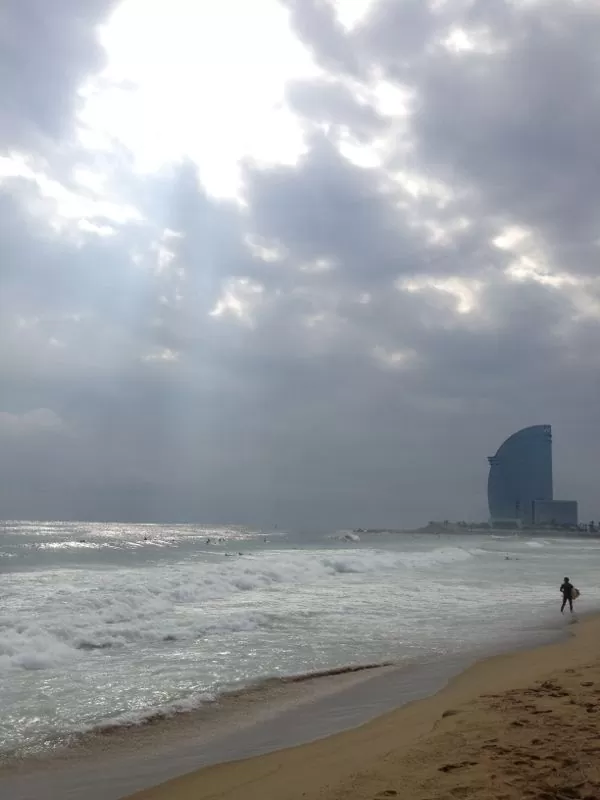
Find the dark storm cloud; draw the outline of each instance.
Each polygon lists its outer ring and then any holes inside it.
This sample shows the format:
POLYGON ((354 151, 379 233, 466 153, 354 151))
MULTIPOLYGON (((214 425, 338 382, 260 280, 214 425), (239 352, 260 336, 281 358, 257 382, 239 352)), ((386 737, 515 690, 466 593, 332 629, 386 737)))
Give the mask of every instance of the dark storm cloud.
POLYGON ((280 167, 248 174, 247 186, 253 224, 261 235, 290 249, 298 259, 311 260, 330 259, 344 281, 356 280, 368 285, 414 270, 415 251, 420 247, 420 237, 411 230, 406 219, 395 210, 394 203, 404 199, 402 192, 387 181, 383 173, 354 166, 341 156, 334 144, 324 136, 318 135, 311 140, 311 147, 299 168, 280 167))
POLYGON ((312 51, 317 61, 334 72, 342 71, 357 75, 361 73, 360 56, 352 45, 336 15, 333 4, 327 0, 281 0, 282 4, 289 10, 292 28, 301 40, 303 40, 312 51))
MULTIPOLYGON (((597 118, 595 38, 600 16, 591 3, 423 2, 383 0, 350 32, 339 23, 330 2, 286 0, 292 24, 328 74, 287 86, 287 102, 306 130, 306 152, 294 166, 244 166, 244 206, 207 196, 194 166, 186 162, 149 176, 135 175, 125 153, 87 155, 90 165, 101 165, 114 197, 139 209, 138 218, 109 216, 87 191, 84 220, 62 220, 54 202, 28 177, 5 179, 0 186, 0 365, 4 378, 0 425, 0 504, 8 514, 292 523, 302 526, 412 524, 433 517, 485 516, 485 458, 513 428, 541 421, 554 423, 561 492, 582 498, 585 512, 597 516, 592 475, 598 458, 589 431, 598 423, 599 285, 575 281, 594 274, 599 203, 594 184, 597 118), (406 118, 384 113, 374 99, 378 74, 411 95, 406 118), (368 147, 384 137, 379 166, 359 167, 343 155, 344 141, 368 147), (533 231, 511 251, 492 242, 508 224, 533 231), (470 33, 477 49, 455 53, 441 44, 458 27, 470 33)), ((22 61, 9 49, 2 55, 12 90, 1 146, 32 150, 43 137, 54 137, 59 145, 47 167, 74 191, 73 167, 84 155, 65 146, 72 133, 76 86, 103 63, 93 33, 110 3, 8 4, 11 31, 31 22, 22 61), (48 79, 49 95, 37 96, 48 79)))
POLYGON ((385 46, 389 30, 393 30, 394 12, 381 16, 371 30, 371 47, 381 46, 381 64, 417 92, 413 131, 417 161, 452 184, 463 183, 486 204, 487 212, 540 231, 559 263, 572 271, 594 272, 597 261, 597 223, 600 212, 600 200, 595 179, 600 163, 596 140, 600 122, 600 104, 596 87, 600 76, 597 47, 600 30, 600 13, 594 3, 545 1, 534 3, 478 3, 456 4, 457 13, 445 15, 446 31, 462 26, 474 39, 476 51, 456 54, 439 46, 423 58, 398 66, 397 54, 385 46))
POLYGON ((47 138, 56 142, 68 132, 78 101, 77 92, 85 78, 102 67, 104 55, 97 40, 95 27, 106 19, 118 0, 51 0, 3 0, 0 12, 0 94, 2 101, 0 108, 0 148, 37 149, 47 138))
MULTIPOLYGON (((470 219, 470 229, 439 249, 415 248, 415 236, 402 242, 369 225, 352 204, 341 199, 353 197, 344 184, 337 202, 323 205, 335 208, 339 221, 316 202, 308 202, 309 195, 290 194, 290 214, 264 215, 288 242, 310 242, 319 253, 342 253, 343 279, 363 270, 364 285, 374 288, 365 252, 375 253, 373 273, 429 275, 453 275, 482 280, 487 286, 478 299, 482 309, 463 326, 453 318, 449 327, 438 323, 450 316, 437 306, 427 308, 425 297, 417 295, 410 307, 398 302, 396 316, 384 313, 382 297, 374 297, 366 312, 358 306, 351 322, 369 315, 371 331, 379 329, 390 345, 415 349, 420 367, 398 378, 398 391, 427 399, 437 397, 439 408, 455 399, 459 414, 469 413, 482 401, 488 408, 487 424, 502 433, 538 415, 556 419, 569 432, 582 412, 590 418, 589 399, 598 389, 595 373, 588 368, 595 363, 590 342, 598 343, 598 325, 581 320, 568 286, 555 289, 529 278, 507 280, 503 273, 511 259, 491 246, 491 239, 508 223, 532 227, 547 261, 539 267, 585 275, 593 269, 597 260, 598 195, 594 184, 598 103, 595 94, 597 67, 595 39, 600 16, 592 4, 450 3, 434 13, 423 3, 380 3, 352 39, 361 62, 367 61, 413 92, 415 112, 410 124, 413 152, 390 159, 395 168, 406 166, 447 183, 455 195, 449 209, 470 219), (440 45, 454 26, 467 28, 477 38, 484 37, 491 52, 454 54, 440 45), (317 233, 315 240, 301 233, 303 223, 317 233)), ((309 186, 329 186, 330 173, 321 162, 309 186)), ((287 208, 282 185, 272 189, 277 209, 287 208)), ((324 61, 321 36, 309 42, 324 61)), ((447 212, 433 209, 430 218, 443 224, 447 212)), ((378 226, 393 206, 384 202, 386 213, 374 212, 378 226)), ((305 88, 304 111, 309 107, 310 87, 305 88)), ((259 197, 254 196, 254 209, 263 208, 259 197)), ((582 441, 581 458, 591 455, 582 441)))
POLYGON ((432 4, 421 0, 381 0, 372 7, 369 15, 355 34, 356 45, 363 50, 371 66, 381 66, 384 61, 387 70, 398 77, 403 68, 410 68, 416 57, 421 56, 436 34, 442 15, 433 11, 432 4))

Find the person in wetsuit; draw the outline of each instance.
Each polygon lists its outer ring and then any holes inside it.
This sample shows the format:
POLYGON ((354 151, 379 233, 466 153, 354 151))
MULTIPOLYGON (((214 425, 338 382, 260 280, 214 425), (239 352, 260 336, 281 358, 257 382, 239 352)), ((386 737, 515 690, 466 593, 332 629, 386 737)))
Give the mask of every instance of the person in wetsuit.
POLYGON ((567 603, 569 603, 571 614, 573 611, 573 593, 574 587, 570 582, 568 577, 565 577, 563 583, 560 588, 563 595, 563 600, 561 608, 561 613, 564 613, 564 610, 567 603))

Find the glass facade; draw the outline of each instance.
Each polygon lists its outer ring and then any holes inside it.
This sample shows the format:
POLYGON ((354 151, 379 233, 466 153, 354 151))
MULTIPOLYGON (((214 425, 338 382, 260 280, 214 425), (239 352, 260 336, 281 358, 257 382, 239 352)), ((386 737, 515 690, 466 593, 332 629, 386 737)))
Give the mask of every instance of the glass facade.
POLYGON ((578 523, 578 503, 575 501, 568 501, 555 500, 551 501, 536 501, 534 508, 534 523, 541 524, 560 526, 576 526, 578 523))
POLYGON ((488 481, 488 503, 491 520, 518 519, 531 524, 534 520, 534 501, 551 501, 553 496, 552 453, 552 440, 551 425, 537 425, 522 429, 511 436, 501 445, 496 454, 488 459, 490 466, 488 481))

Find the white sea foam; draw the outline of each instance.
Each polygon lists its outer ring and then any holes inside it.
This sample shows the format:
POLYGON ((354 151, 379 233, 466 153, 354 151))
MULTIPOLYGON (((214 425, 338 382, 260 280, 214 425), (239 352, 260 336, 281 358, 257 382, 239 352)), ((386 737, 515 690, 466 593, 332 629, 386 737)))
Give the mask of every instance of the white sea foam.
POLYGON ((0 671, 12 668, 17 668, 29 670, 38 670, 70 661, 74 655, 72 646, 59 640, 56 636, 37 625, 14 625, 0 619, 0 671))
POLYGON ((101 719, 91 724, 74 728, 72 733, 92 733, 113 728, 132 727, 142 725, 157 718, 168 718, 179 714, 196 710, 209 703, 214 702, 217 698, 217 694, 204 692, 195 694, 165 703, 159 706, 133 710, 125 713, 101 719))
MULTIPOLYGON (((34 587, 43 599, 34 622, 25 623, 10 615, 0 619, 0 669, 42 669, 59 665, 82 657, 82 652, 141 643, 199 640, 211 635, 270 628, 272 617, 253 611, 230 612, 223 618, 207 619, 207 604, 243 593, 281 590, 288 586, 325 585, 343 575, 390 575, 407 570, 426 570, 440 565, 463 561, 474 557, 468 550, 458 547, 443 547, 429 552, 395 553, 373 550, 317 551, 313 553, 283 551, 224 560, 215 563, 181 564, 149 574, 147 570, 127 569, 95 573, 96 585, 93 591, 75 581, 77 576, 70 571, 63 571, 61 580, 34 587)), ((16 587, 8 585, 9 598, 16 587)))
POLYGON ((326 538, 335 540, 339 541, 350 542, 358 542, 361 540, 359 535, 352 531, 339 531, 334 534, 329 534, 326 538))

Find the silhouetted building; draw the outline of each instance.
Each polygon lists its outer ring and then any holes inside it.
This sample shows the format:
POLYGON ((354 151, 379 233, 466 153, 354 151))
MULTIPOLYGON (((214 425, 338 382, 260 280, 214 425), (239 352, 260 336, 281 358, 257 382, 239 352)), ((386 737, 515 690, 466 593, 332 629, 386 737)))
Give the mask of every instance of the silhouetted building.
POLYGON ((576 501, 562 501, 553 499, 552 434, 551 425, 535 425, 516 432, 503 443, 494 456, 488 458, 490 469, 488 479, 488 504, 492 522, 503 525, 512 523, 519 524, 578 525, 578 507, 576 501))
POLYGON ((551 425, 535 425, 516 432, 503 443, 494 456, 488 458, 490 469, 488 479, 488 503, 491 520, 497 523, 535 524, 578 525, 578 507, 576 501, 562 501, 553 499, 552 434, 551 425))
POLYGON ((488 502, 491 520, 519 520, 526 523, 534 523, 534 501, 553 501, 552 444, 551 425, 536 425, 521 430, 513 434, 501 445, 496 454, 488 459, 490 466, 488 481, 488 502))

